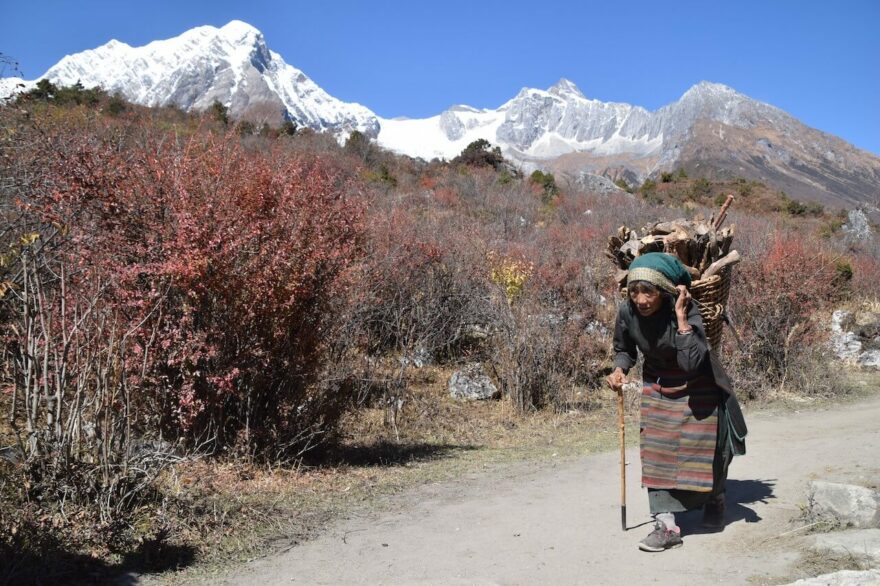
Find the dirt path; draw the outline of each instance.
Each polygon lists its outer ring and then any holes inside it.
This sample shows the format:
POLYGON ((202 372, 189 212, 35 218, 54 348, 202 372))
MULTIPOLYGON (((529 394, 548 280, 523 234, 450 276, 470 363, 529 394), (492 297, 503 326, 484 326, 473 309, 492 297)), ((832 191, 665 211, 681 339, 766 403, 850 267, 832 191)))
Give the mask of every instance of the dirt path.
POLYGON ((816 478, 867 483, 880 477, 880 397, 828 409, 785 414, 764 412, 750 415, 749 455, 734 460, 728 483, 728 525, 723 533, 703 534, 696 532, 699 514, 691 513, 680 522, 685 532, 684 547, 659 554, 640 553, 635 544, 649 531, 646 493, 638 485, 638 453, 630 450, 628 512, 630 529, 624 533, 620 528, 618 497, 618 465, 616 453, 607 453, 562 462, 509 466, 502 470, 420 488, 392 498, 390 511, 349 518, 330 527, 322 536, 280 555, 253 562, 218 581, 230 584, 500 584, 761 584, 793 573, 803 541, 797 520, 808 480, 816 478))

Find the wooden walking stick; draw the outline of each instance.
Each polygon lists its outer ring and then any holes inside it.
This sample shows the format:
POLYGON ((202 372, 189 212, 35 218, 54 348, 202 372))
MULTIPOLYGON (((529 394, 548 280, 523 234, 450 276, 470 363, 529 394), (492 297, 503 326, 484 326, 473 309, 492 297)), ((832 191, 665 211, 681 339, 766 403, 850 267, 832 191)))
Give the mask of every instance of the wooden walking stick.
POLYGON ((618 417, 620 445, 620 465, 621 487, 621 524, 623 532, 627 530, 626 517, 626 472, 625 467, 626 463, 625 448, 625 432, 624 409, 624 397, 623 388, 621 387, 616 391, 618 396, 618 417))

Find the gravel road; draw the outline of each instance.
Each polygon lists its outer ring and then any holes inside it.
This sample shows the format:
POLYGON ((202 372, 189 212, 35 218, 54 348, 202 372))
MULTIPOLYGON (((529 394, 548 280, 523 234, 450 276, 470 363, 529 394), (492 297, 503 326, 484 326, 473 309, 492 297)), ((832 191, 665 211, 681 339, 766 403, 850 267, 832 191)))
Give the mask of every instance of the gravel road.
POLYGON ((639 467, 637 450, 628 452, 628 532, 621 531, 619 512, 619 474, 617 453, 605 453, 576 459, 512 465, 442 483, 424 486, 395 496, 378 512, 365 513, 336 522, 317 538, 278 555, 252 562, 211 583, 269 586, 287 584, 760 584, 793 574, 806 533, 798 519, 809 479, 867 483, 880 480, 880 398, 875 397, 820 410, 747 413, 750 430, 747 455, 733 460, 728 481, 727 527, 720 533, 699 533, 699 512, 682 516, 684 547, 654 555, 637 550, 637 542, 650 531, 646 494, 638 482, 639 467))

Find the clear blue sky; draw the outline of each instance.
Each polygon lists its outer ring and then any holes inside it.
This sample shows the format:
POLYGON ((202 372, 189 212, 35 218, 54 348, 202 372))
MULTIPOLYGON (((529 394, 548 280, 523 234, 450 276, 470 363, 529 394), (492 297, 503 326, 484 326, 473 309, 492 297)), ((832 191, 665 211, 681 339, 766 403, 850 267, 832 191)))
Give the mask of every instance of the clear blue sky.
POLYGON ((360 102, 383 117, 434 115, 456 103, 495 108, 512 97, 524 86, 547 88, 563 76, 575 82, 588 97, 640 105, 652 110, 678 99, 691 85, 703 80, 724 83, 752 97, 780 107, 810 126, 835 134, 861 148, 880 154, 880 0, 700 0, 672 1, 446 0, 439 2, 413 0, 360 2, 339 0, 287 1, 124 1, 0 0, 0 52, 17 60, 26 79, 35 79, 66 54, 93 48, 114 38, 134 46, 177 35, 192 27, 205 24, 220 26, 235 18, 249 23, 263 32, 269 46, 339 99, 360 102))

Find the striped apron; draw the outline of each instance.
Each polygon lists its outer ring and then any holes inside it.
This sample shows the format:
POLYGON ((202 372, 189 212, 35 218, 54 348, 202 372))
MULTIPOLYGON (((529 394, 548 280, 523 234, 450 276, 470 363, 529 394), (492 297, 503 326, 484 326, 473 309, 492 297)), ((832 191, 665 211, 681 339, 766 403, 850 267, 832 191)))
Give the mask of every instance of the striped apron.
POLYGON ((715 454, 721 392, 711 375, 689 375, 681 370, 650 370, 645 366, 641 399, 640 443, 642 467, 642 483, 646 488, 711 492, 713 487, 713 462, 715 454))

